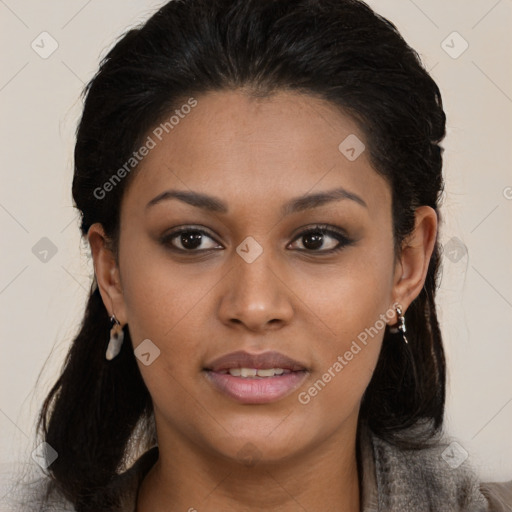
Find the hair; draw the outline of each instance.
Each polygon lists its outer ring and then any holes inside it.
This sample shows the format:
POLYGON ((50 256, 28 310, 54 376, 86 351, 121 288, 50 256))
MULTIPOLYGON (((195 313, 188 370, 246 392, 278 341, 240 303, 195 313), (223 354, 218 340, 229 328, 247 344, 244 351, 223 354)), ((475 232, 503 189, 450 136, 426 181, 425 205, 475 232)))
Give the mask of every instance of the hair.
MULTIPOLYGON (((369 158, 375 171, 385 178, 392 192, 393 238, 396 258, 415 225, 415 209, 425 204, 437 211, 443 190, 441 142, 445 135, 445 117, 439 88, 423 66, 417 53, 405 42, 394 25, 359 0, 173 0, 164 5, 142 25, 127 32, 104 57, 98 71, 84 89, 84 109, 77 131, 74 159, 73 199, 81 215, 81 234, 85 238, 92 223, 101 223, 117 258, 121 200, 136 171, 129 174, 101 199, 94 193, 139 149, 147 134, 187 98, 213 91, 243 90, 249 95, 266 98, 279 91, 290 91, 323 99, 355 119, 366 137, 369 158)), ((83 320, 66 358, 60 377, 49 393, 39 414, 38 431, 59 454, 49 469, 52 485, 81 511, 93 510, 97 493, 107 485, 129 459, 134 434, 142 424, 140 443, 155 444, 152 400, 136 364, 128 327, 120 355, 112 361, 105 361, 105 350, 111 325, 94 277, 83 320)), ((407 311, 408 346, 386 329, 377 367, 361 401, 360 418, 375 435, 400 447, 425 447, 442 429, 445 398, 445 361, 435 302, 440 260, 440 248, 437 235, 424 286, 407 311), (422 424, 421 434, 406 435, 422 424)))

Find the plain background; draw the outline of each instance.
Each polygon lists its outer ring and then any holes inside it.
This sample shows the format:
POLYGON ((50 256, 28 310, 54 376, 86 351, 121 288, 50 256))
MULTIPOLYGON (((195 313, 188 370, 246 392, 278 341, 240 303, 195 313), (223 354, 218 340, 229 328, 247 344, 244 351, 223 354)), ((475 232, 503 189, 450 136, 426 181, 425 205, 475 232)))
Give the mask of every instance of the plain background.
MULTIPOLYGON (((1 73, 0 77, 1 155, 0 222, 2 241, 0 275, 1 355, 0 410, 0 470, 15 460, 31 464, 30 453, 34 447, 34 423, 42 400, 55 380, 71 340, 80 323, 93 271, 86 245, 80 239, 77 218, 71 199, 72 161, 74 134, 81 107, 80 91, 97 69, 99 60, 125 30, 147 18, 162 3, 148 0, 46 0, 0 0, 1 73), (59 46, 49 58, 42 58, 31 46, 34 41, 48 50, 50 39, 39 34, 47 31, 59 46), (55 247, 43 262, 37 254, 41 238, 48 238, 55 247)), ((484 480, 512 480, 512 169, 512 58, 512 0, 372 0, 369 5, 396 25, 408 43, 415 48, 441 88, 448 120, 448 134, 445 140, 445 189, 440 237, 445 249, 438 306, 449 366, 446 429, 464 448, 484 480)))

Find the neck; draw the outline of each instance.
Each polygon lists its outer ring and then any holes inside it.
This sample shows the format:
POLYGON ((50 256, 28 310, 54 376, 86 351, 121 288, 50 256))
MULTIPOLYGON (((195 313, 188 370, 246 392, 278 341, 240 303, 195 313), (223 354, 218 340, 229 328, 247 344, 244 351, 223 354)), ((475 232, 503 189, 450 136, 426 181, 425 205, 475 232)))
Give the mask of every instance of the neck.
POLYGON ((169 512, 219 510, 227 512, 272 510, 282 512, 295 512, 299 510, 318 510, 352 512, 360 512, 360 494, 354 429, 353 435, 341 437, 335 434, 320 446, 312 448, 306 452, 280 462, 267 462, 259 460, 247 465, 229 461, 221 457, 208 455, 205 451, 189 445, 182 439, 167 443, 159 442, 159 458, 142 483, 138 493, 137 512, 148 512, 156 510, 165 510, 169 512))

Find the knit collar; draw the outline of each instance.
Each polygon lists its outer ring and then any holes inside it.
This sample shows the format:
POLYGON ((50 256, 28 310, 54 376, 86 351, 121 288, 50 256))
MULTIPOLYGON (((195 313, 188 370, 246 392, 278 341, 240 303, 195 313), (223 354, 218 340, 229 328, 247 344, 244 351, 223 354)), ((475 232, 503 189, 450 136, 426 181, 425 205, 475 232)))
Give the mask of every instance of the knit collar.
MULTIPOLYGON (((360 428, 358 447, 360 460, 361 512, 384 512, 398 511, 419 512, 489 512, 489 503, 481 492, 477 479, 465 462, 457 468, 450 467, 441 456, 448 444, 438 442, 427 448, 419 450, 406 450, 400 449, 374 435, 366 428, 360 428)), ((157 461, 159 453, 157 445, 142 455, 131 468, 117 477, 108 488, 108 495, 118 497, 119 508, 111 509, 115 512, 135 512, 139 488, 145 476, 157 461)))
POLYGON ((362 476, 361 507, 362 512, 406 511, 411 512, 489 512, 489 503, 480 490, 480 485, 476 476, 466 461, 457 467, 450 466, 442 456, 449 446, 448 442, 437 439, 424 449, 401 449, 377 437, 368 428, 361 428, 359 448, 361 455, 362 476))
POLYGON ((365 427, 361 427, 359 434, 359 441, 358 446, 360 461, 360 468, 361 502, 360 507, 362 512, 378 512, 378 494, 377 479, 372 438, 370 431, 365 427))

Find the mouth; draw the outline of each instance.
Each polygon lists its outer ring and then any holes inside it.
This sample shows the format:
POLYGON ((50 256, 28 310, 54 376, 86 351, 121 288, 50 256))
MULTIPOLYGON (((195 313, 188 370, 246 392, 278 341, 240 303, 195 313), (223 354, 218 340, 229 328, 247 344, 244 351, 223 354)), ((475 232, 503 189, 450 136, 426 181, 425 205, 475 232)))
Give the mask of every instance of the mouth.
POLYGON ((262 404, 275 402, 284 398, 303 383, 310 371, 305 365, 277 352, 266 352, 259 354, 252 354, 242 351, 238 351, 221 357, 207 364, 203 371, 208 381, 216 391, 239 403, 248 404, 262 404))

